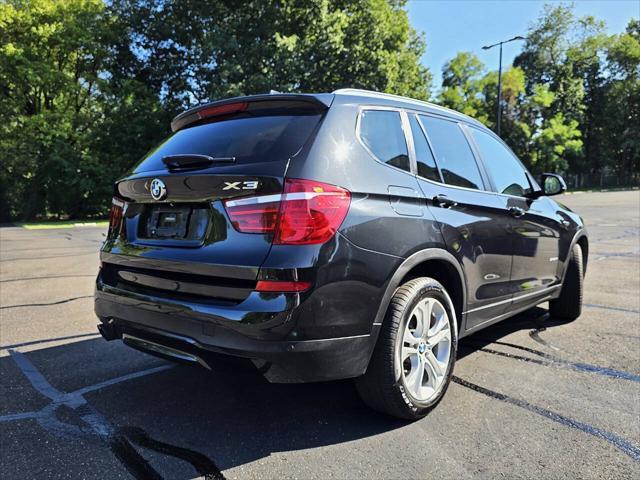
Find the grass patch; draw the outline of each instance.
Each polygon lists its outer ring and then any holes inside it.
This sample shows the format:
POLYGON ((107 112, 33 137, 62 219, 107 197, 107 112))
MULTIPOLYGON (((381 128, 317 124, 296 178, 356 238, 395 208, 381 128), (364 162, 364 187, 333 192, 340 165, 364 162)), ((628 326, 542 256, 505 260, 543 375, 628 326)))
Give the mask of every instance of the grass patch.
POLYGON ((107 227, 109 223, 107 220, 94 220, 96 221, 87 220, 83 221, 79 220, 66 220, 64 221, 44 221, 40 222, 18 223, 16 225, 29 230, 48 229, 60 229, 82 227, 107 227))
POLYGON ((603 192, 626 191, 631 191, 640 189, 640 186, 624 186, 622 187, 594 187, 574 188, 568 189, 566 193, 584 193, 603 192))

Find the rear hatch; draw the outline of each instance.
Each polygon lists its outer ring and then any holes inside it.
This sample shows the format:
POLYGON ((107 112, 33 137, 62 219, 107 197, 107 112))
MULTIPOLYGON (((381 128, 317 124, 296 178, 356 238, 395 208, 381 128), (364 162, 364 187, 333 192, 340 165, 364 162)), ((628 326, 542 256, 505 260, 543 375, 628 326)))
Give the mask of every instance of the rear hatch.
POLYGON ((130 175, 117 182, 113 209, 121 208, 119 219, 117 211, 102 251, 103 275, 116 283, 123 283, 143 290, 172 291, 181 295, 202 297, 204 291, 223 293, 213 297, 241 300, 255 285, 258 270, 269 252, 274 236, 257 228, 241 233, 237 222, 232 222, 229 215, 229 200, 235 198, 277 195, 282 193, 288 162, 304 155, 305 148, 312 140, 332 99, 332 95, 266 95, 240 98, 211 104, 191 110, 177 117, 172 124, 173 134, 152 150, 135 166, 130 175), (206 290, 205 285, 221 289, 206 290))

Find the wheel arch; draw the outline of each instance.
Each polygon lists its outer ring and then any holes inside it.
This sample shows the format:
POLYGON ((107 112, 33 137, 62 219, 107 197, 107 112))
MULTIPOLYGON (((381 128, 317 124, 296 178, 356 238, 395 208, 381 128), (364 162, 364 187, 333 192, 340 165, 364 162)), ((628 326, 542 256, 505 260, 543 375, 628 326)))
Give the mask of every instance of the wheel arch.
POLYGON ((415 253, 404 260, 402 264, 398 267, 388 283, 377 313, 374 324, 380 326, 383 321, 392 297, 398 287, 411 279, 421 277, 430 277, 441 283, 445 288, 450 296, 454 306, 457 322, 458 334, 461 334, 464 324, 464 314, 467 298, 466 280, 463 269, 455 257, 446 250, 438 248, 429 248, 415 253))
POLYGON ((578 237, 575 242, 581 247, 583 255, 583 274, 586 275, 588 259, 589 248, 589 244, 587 235, 583 231, 583 234, 578 237))
POLYGON ((583 273, 586 274, 587 268, 589 248, 589 244, 586 229, 582 228, 576 232, 572 240, 567 253, 567 257, 565 261, 563 266, 562 279, 562 283, 564 283, 565 278, 569 263, 571 258, 571 253, 574 247, 577 243, 581 247, 583 255, 583 273))

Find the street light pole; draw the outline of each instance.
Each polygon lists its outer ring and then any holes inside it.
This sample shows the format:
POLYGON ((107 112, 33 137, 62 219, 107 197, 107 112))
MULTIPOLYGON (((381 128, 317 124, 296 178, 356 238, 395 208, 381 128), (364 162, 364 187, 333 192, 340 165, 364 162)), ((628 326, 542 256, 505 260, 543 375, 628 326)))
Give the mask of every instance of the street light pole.
POLYGON ((503 44, 518 40, 525 40, 525 38, 521 36, 515 36, 513 38, 490 45, 481 47, 484 50, 488 50, 496 46, 499 46, 499 61, 498 80, 498 84, 496 102, 496 134, 500 137, 501 129, 501 85, 502 54, 502 48, 503 44))
POLYGON ((501 79, 502 57, 502 43, 500 43, 499 52, 499 61, 498 82, 496 104, 497 104, 496 109, 497 109, 496 116, 496 132, 499 137, 501 134, 501 79))

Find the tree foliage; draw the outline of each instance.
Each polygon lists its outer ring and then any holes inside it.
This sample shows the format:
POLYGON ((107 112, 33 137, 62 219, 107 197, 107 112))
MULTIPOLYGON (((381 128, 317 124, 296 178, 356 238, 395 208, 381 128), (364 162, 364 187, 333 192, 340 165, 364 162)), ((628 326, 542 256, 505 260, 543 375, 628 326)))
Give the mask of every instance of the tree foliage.
MULTIPOLYGON (((271 91, 296 92, 330 91, 342 87, 356 87, 427 99, 431 90, 431 74, 419 61, 426 48, 424 39, 411 28, 402 0, 31 0, 2 0, 0 8, 0 221, 60 215, 75 217, 106 214, 114 180, 168 132, 170 119, 185 108, 210 100, 271 91)), ((530 27, 524 47, 512 66, 503 71, 501 95, 502 137, 534 171, 589 172, 614 172, 626 181, 638 181, 640 170, 640 23, 633 19, 623 33, 607 36, 603 23, 591 17, 576 18, 570 6, 551 3, 530 27)), ((471 52, 462 52, 446 63, 438 102, 473 116, 493 128, 496 108, 497 72, 488 70, 471 52)))
POLYGON ((430 90, 431 74, 419 62, 425 48, 424 40, 410 27, 403 2, 379 0, 287 0, 273 1, 155 0, 9 0, 0 4, 0 149, 3 158, 0 173, 0 196, 3 220, 58 214, 74 216, 105 214, 114 180, 150 147, 167 134, 171 116, 198 103, 238 95, 270 92, 327 91, 342 87, 358 87, 427 99, 430 90))
MULTIPOLYGON (((523 161, 536 172, 551 171, 570 173, 593 173, 607 171, 617 174, 623 183, 640 181, 640 95, 640 61, 639 22, 632 19, 624 33, 609 36, 604 33, 604 24, 592 17, 576 18, 571 7, 563 4, 552 4, 544 7, 541 17, 530 26, 523 49, 512 66, 503 73, 501 94, 502 136, 523 161)), ((493 129, 496 116, 497 71, 490 71, 471 53, 463 52, 447 63, 443 71, 443 85, 438 100, 445 105, 473 116, 493 129)))

